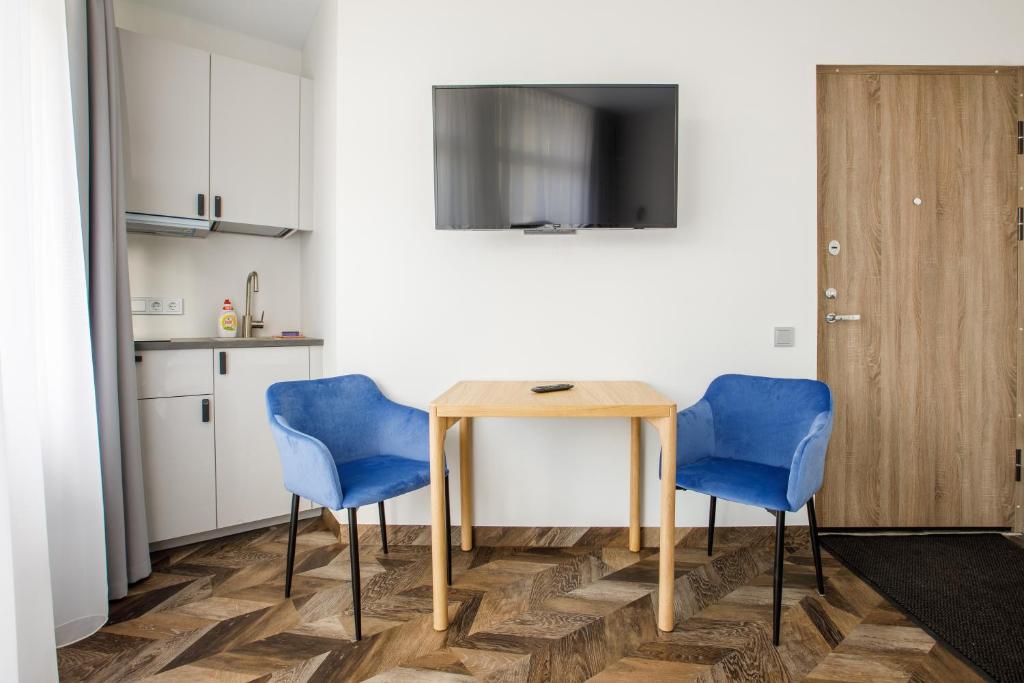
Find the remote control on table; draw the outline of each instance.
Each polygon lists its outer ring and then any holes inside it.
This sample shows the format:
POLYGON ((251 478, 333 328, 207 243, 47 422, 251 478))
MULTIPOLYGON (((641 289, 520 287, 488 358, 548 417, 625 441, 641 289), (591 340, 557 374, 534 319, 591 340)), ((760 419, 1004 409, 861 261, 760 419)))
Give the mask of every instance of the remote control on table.
POLYGON ((562 384, 544 385, 532 387, 531 391, 538 393, 545 393, 563 391, 573 388, 574 384, 568 384, 564 383, 562 384))

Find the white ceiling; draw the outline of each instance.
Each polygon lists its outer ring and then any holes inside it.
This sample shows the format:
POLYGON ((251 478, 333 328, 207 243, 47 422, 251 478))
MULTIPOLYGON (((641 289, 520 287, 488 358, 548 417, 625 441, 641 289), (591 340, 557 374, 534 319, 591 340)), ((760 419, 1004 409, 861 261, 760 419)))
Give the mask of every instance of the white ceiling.
POLYGON ((320 4, 320 0, 133 0, 138 3, 171 13, 195 19, 216 26, 297 49, 302 47, 309 32, 320 4))

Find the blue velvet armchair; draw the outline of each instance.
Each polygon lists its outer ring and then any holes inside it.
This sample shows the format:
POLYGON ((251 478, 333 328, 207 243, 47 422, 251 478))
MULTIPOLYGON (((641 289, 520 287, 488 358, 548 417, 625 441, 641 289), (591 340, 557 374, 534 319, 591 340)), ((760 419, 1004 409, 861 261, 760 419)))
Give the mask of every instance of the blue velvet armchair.
MULTIPOLYGON (((271 385, 266 392, 268 419, 280 454, 285 488, 293 494, 286 565, 285 596, 290 597, 294 564, 299 498, 304 497, 322 506, 335 510, 346 509, 348 513, 355 638, 361 640, 360 588, 356 510, 360 505, 378 504, 383 553, 388 553, 383 501, 429 485, 429 453, 428 416, 425 411, 398 404, 385 397, 371 379, 362 375, 349 375, 324 379, 282 382, 271 385)), ((445 502, 448 533, 448 583, 451 583, 450 511, 447 470, 445 476, 445 502)))
POLYGON ((712 381, 701 401, 677 414, 677 488, 711 495, 709 518, 708 555, 713 553, 715 508, 717 498, 766 508, 776 515, 776 533, 773 620, 773 642, 778 645, 780 621, 785 514, 807 506, 818 591, 824 594, 816 520, 813 497, 822 484, 826 453, 833 422, 831 392, 826 384, 815 380, 785 379, 739 375, 723 375, 712 381))

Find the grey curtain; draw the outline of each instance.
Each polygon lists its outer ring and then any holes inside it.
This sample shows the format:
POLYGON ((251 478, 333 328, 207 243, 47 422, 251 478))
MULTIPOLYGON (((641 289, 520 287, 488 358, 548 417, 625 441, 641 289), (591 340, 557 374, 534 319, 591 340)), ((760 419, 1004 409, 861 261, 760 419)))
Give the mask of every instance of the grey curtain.
POLYGON ((125 597, 129 584, 147 576, 151 573, 142 471, 139 423, 127 257, 127 237, 124 216, 125 202, 122 160, 120 53, 112 0, 87 0, 87 16, 89 152, 89 221, 83 228, 87 259, 88 289, 104 498, 109 599, 125 597))

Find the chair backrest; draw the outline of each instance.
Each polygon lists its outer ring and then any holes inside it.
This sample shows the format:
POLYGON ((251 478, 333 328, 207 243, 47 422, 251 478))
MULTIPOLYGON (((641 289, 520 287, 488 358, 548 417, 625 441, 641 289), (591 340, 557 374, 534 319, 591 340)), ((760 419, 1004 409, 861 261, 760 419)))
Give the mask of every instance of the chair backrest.
POLYGON ((356 374, 315 380, 288 381, 273 384, 266 393, 268 415, 272 421, 278 414, 294 429, 314 437, 327 447, 336 462, 344 462, 378 454, 378 415, 387 400, 373 381, 365 376, 356 374))
POLYGON ((712 407, 715 435, 715 452, 717 456, 739 459, 779 467, 789 468, 796 448, 818 415, 832 410, 831 392, 826 384, 817 380, 786 379, 741 375, 723 375, 713 380, 704 397, 712 407))

